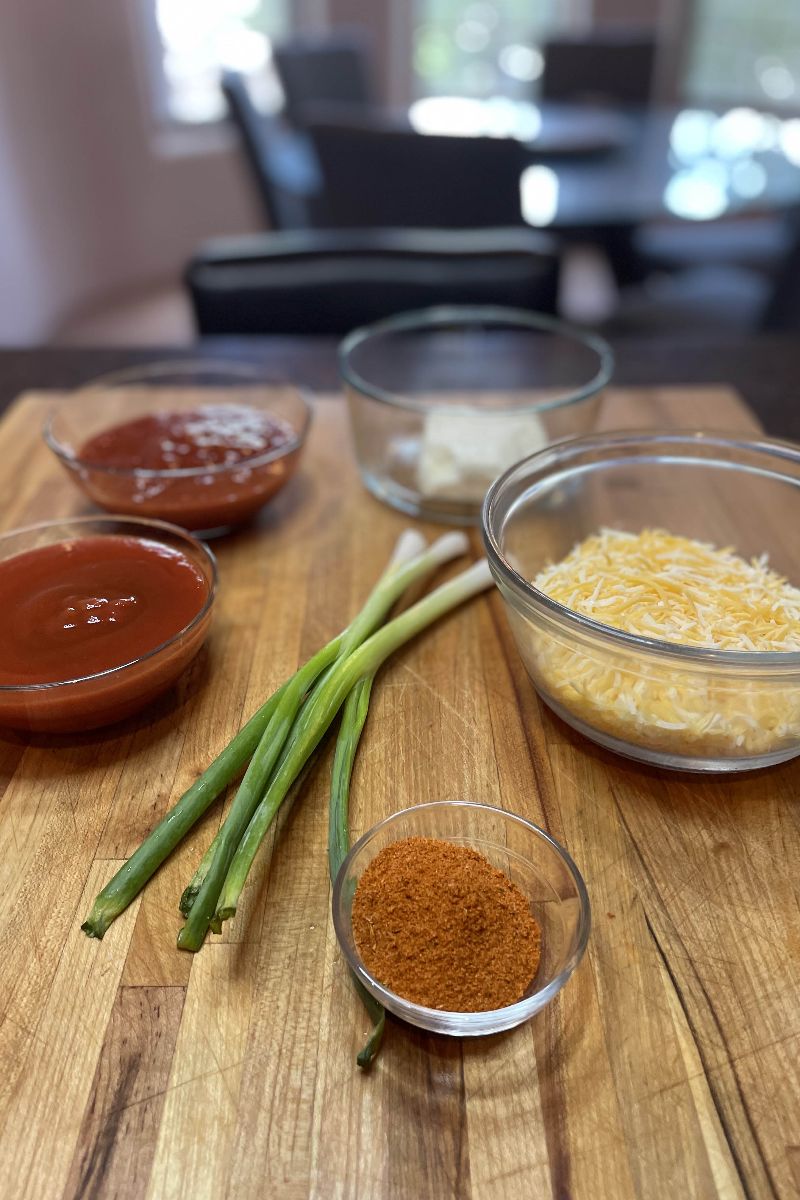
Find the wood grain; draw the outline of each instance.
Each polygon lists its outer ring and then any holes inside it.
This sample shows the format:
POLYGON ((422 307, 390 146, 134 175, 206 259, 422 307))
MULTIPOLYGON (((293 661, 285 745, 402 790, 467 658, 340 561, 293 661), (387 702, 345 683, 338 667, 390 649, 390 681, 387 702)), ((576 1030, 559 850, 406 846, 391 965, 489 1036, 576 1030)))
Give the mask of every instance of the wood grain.
MULTIPOLYGON (((800 924, 796 864, 800 860, 799 767, 794 763, 740 779, 671 776, 613 757, 582 739, 540 706, 514 647, 498 594, 449 617, 398 654, 381 674, 353 782, 353 834, 400 806, 433 798, 475 797, 521 812, 565 843, 585 874, 595 921, 586 959, 564 991, 531 1023, 503 1036, 464 1042, 429 1036, 390 1020, 382 1057, 367 1077, 353 1063, 366 1027, 332 932, 325 848, 329 745, 261 854, 235 923, 193 959, 176 951, 177 898, 221 819, 214 808, 102 943, 87 940, 78 929, 95 891, 268 692, 353 615, 407 521, 366 496, 356 478, 341 401, 321 401, 301 473, 253 527, 217 545, 221 582, 216 623, 208 648, 178 685, 146 714, 105 732, 63 739, 0 734, 0 1196, 14 1200, 158 1200, 162 1197, 405 1200, 514 1200, 521 1196, 582 1200, 788 1200, 800 1191, 800 924)), ((4 526, 89 510, 37 438, 49 398, 29 396, 11 410, 0 428, 0 492, 4 526)), ((718 389, 611 392, 604 398, 600 426, 660 425, 753 428, 753 419, 731 393, 718 389)))
POLYGON ((114 1197, 126 1200, 144 1197, 149 1182, 183 1008, 185 990, 181 987, 120 986, 110 1017, 64 1194, 91 1200, 114 1197))

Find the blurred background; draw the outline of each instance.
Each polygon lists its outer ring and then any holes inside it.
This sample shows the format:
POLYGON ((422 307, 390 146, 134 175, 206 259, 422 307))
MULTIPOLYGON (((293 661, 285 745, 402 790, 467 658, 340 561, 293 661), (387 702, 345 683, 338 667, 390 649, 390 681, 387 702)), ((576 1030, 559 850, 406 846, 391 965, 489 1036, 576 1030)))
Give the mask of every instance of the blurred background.
POLYGON ((475 298, 545 308, 612 332, 795 329, 800 318, 800 5, 794 0, 303 0, 20 0, 6 0, 0 42, 0 342, 4 344, 175 344, 213 333, 324 332, 416 303, 475 298))

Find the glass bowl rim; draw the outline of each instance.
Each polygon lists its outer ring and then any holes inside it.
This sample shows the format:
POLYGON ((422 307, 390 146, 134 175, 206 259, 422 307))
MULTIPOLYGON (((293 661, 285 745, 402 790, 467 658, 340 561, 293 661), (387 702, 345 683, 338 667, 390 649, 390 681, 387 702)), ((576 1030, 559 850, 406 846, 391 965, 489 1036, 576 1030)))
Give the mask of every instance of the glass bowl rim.
POLYGON ((66 466, 85 468, 108 475, 124 478, 155 479, 184 479, 206 475, 224 476, 237 470, 256 468, 267 465, 301 449, 305 442, 313 420, 314 410, 310 397, 310 390, 290 381, 264 378, 264 371, 255 361, 191 358, 173 360, 163 359, 124 368, 98 376, 69 391, 51 406, 42 430, 43 439, 50 449, 66 466), (78 402, 81 397, 126 383, 172 373, 185 376, 198 371, 234 375, 263 383, 264 387, 277 386, 292 390, 301 403, 303 414, 301 427, 293 431, 295 436, 285 444, 265 453, 229 464, 210 464, 199 467, 169 468, 117 467, 83 458, 59 440, 52 427, 59 414, 60 404, 71 401, 78 402))
POLYGON ((333 886, 331 907, 335 934, 349 967, 374 996, 383 1000, 384 1006, 401 1012, 404 1019, 415 1025, 423 1020, 423 1028, 431 1028, 431 1022, 453 1020, 462 1025, 461 1032, 466 1034, 470 1025, 490 1025, 502 1021, 504 1029, 521 1023, 543 1007, 561 990, 583 958, 591 929, 591 905, 586 886, 581 873, 568 851, 546 831, 520 815, 499 807, 468 800, 437 800, 400 809, 371 826, 351 847, 339 868, 333 886), (545 843, 566 868, 575 886, 579 909, 579 916, 576 945, 570 957, 559 973, 542 988, 514 1004, 499 1009, 464 1012, 430 1008, 405 999, 384 986, 366 969, 356 950, 350 951, 339 916, 341 894, 350 864, 366 843, 379 831, 414 812, 461 808, 483 811, 523 827, 545 843))
MULTIPOLYGON (((216 557, 206 543, 195 537, 187 530, 159 519, 110 514, 106 516, 92 515, 53 519, 0 532, 0 546, 9 538, 66 525, 85 525, 109 523, 142 526, 169 533, 195 548, 210 570, 208 594, 200 610, 188 623, 154 648, 136 658, 101 671, 68 679, 26 684, 0 684, 0 695, 37 693, 85 683, 112 676, 150 660, 196 628, 211 610, 216 597, 219 577, 216 557)), ((22 549, 19 553, 29 552, 22 549)))
MULTIPOLYGON (((677 659, 684 664, 713 665, 723 669, 752 668, 800 668, 800 651, 741 651, 689 646, 641 636, 607 625, 573 610, 541 591, 517 572, 503 554, 496 536, 496 508, 503 491, 517 473, 523 473, 537 460, 552 454, 556 468, 562 451, 621 446, 638 443, 653 447, 671 442, 765 453, 800 466, 800 448, 786 441, 768 438, 743 438, 708 430, 685 430, 633 429, 561 438, 514 464, 494 480, 487 491, 482 508, 481 519, 483 541, 492 571, 528 607, 543 610, 561 624, 608 643, 610 648, 626 647, 648 656, 677 659)), ((716 465, 699 457, 696 461, 710 468, 716 465)), ((744 470, 744 465, 735 462, 728 464, 737 470, 744 470)))
POLYGON ((547 314, 499 305, 442 305, 403 312, 357 328, 346 335, 338 345, 339 371, 345 383, 371 399, 403 410, 427 413, 436 408, 431 403, 395 393, 364 379, 352 366, 350 359, 353 351, 371 338, 414 330, 430 332, 451 324, 519 325, 531 330, 548 332, 562 335, 591 349, 600 358, 598 369, 588 383, 566 391, 562 397, 538 404, 498 406, 494 412, 539 413, 568 407, 596 395, 611 379, 615 363, 614 353, 608 342, 599 335, 547 314))

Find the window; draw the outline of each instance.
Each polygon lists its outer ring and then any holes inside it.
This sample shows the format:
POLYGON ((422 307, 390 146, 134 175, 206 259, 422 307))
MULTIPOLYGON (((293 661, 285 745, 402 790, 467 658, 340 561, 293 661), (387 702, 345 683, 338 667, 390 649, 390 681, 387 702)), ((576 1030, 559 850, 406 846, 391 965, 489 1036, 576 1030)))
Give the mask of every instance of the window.
POLYGON ((419 97, 440 95, 463 96, 480 99, 503 95, 513 99, 530 99, 543 67, 543 57, 539 45, 548 34, 572 25, 576 15, 583 7, 579 0, 479 0, 466 4, 458 0, 414 0, 413 61, 414 92, 419 97))
POLYGON ((797 0, 697 0, 685 80, 685 95, 694 103, 745 102, 768 108, 800 108, 800 5, 797 0))
POLYGON ((218 84, 220 70, 231 69, 250 77, 256 100, 266 109, 277 109, 281 99, 280 88, 270 66, 272 40, 286 35, 290 27, 290 0, 155 0, 155 12, 162 54, 164 115, 178 121, 195 123, 217 120, 225 114, 225 105, 218 84))

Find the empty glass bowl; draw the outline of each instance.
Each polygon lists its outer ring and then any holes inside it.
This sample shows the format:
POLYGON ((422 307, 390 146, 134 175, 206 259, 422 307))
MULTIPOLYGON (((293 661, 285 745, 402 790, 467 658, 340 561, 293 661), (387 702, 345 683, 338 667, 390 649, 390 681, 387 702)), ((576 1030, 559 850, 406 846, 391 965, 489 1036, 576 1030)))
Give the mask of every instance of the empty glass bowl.
POLYGON ((612 351, 602 339, 544 315, 502 307, 455 306, 402 314, 348 334, 339 347, 340 370, 349 404, 357 460, 365 486, 382 501, 415 516, 453 524, 477 524, 485 492, 495 477, 516 461, 559 438, 592 430, 599 394, 612 375, 612 351))
POLYGON ((567 723, 602 745, 633 758, 666 767, 704 771, 736 771, 778 763, 800 754, 800 652, 748 652, 687 646, 626 633, 574 611, 540 591, 532 582, 545 565, 562 560, 577 543, 604 527, 636 533, 650 527, 733 550, 748 560, 767 554, 770 567, 800 587, 800 449, 775 441, 741 439, 712 433, 639 431, 566 440, 517 464, 496 481, 487 495, 482 528, 490 565, 523 660, 541 698, 567 723))
POLYGON ((467 801, 438 801, 402 810, 381 821, 355 843, 339 870, 333 889, 333 917, 336 934, 350 968, 368 991, 389 1011, 414 1025, 432 1032, 461 1036, 475 1036, 501 1032, 527 1021, 548 1003, 566 983, 585 951, 590 928, 590 905, 583 879, 568 853, 545 832, 523 818, 501 809, 467 801), (423 1007, 391 992, 372 976, 361 961, 352 933, 352 902, 359 878, 376 855, 390 843, 409 837, 436 838, 475 849, 509 877, 523 892, 542 931, 541 956, 538 970, 523 999, 505 1008, 479 1012, 451 1012, 423 1007))
POLYGON ((311 420, 311 406, 296 386, 270 381, 258 365, 223 360, 160 362, 105 375, 59 400, 43 430, 46 442, 79 487, 100 507, 109 511, 170 521, 206 536, 221 534, 253 517, 293 477, 311 420), (125 449, 115 448, 116 460, 100 449, 103 440, 114 436, 127 429, 125 449), (198 451, 207 460, 198 465, 181 466, 182 455, 198 451), (153 449, 168 456, 169 466, 146 466, 153 449), (177 420, 181 426, 153 425, 177 420))

